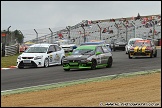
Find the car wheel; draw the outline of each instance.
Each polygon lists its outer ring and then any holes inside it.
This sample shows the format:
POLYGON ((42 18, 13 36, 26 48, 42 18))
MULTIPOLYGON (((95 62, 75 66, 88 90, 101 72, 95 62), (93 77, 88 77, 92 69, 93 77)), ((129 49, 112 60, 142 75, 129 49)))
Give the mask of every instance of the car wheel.
POLYGON ((154 56, 155 57, 157 57, 157 51, 156 49, 154 56))
POLYGON ((49 65, 49 61, 47 57, 44 62, 44 66, 46 69, 49 65))
POLYGON ((113 47, 113 51, 116 51, 116 49, 117 48, 113 47))
POLYGON ((128 53, 128 49, 125 49, 126 53, 127 55, 128 53))
POLYGON ((112 57, 109 57, 106 68, 110 68, 112 65, 113 60, 112 57))
POLYGON ((18 66, 19 69, 23 69, 25 67, 22 67, 18 66))
POLYGON ((128 58, 131 59, 133 58, 131 56, 130 58, 130 53, 128 53, 128 58))
POLYGON ((150 54, 150 58, 152 58, 153 54, 153 50, 150 54))
POLYGON ((91 68, 92 70, 96 69, 97 62, 95 62, 97 61, 93 59, 92 61, 91 68))
POLYGON ((64 71, 69 71, 71 69, 64 69, 64 71))
POLYGON ((113 51, 113 48, 111 48, 111 51, 113 51))
POLYGON ((63 56, 61 60, 61 65, 63 65, 63 61, 65 57, 63 56))

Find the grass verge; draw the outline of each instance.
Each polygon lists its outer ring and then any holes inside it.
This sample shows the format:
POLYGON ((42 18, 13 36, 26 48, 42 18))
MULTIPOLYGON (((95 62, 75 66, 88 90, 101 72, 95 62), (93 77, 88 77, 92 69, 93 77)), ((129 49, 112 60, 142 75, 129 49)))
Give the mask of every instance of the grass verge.
MULTIPOLYGON (((14 56, 1 57, 1 68, 9 68, 11 66, 16 66, 17 65, 16 60, 17 62, 17 57, 21 54, 22 54, 21 52, 20 54, 12 55, 14 56)), ((65 53, 65 56, 68 56, 68 53, 65 53)))
POLYGON ((1 68, 7 68, 11 66, 16 66, 17 65, 16 60, 17 62, 17 57, 22 53, 14 55, 13 56, 1 57, 1 68))
POLYGON ((43 85, 34 86, 30 87, 21 88, 12 90, 2 91, 1 92, 1 96, 5 95, 18 94, 24 93, 27 92, 33 92, 41 90, 45 90, 57 88, 71 86, 71 85, 82 84, 92 82, 97 82, 109 80, 112 80, 120 78, 124 78, 136 76, 141 75, 146 75, 156 73, 161 73, 161 69, 154 69, 152 70, 142 71, 129 73, 125 73, 113 75, 99 77, 91 78, 76 80, 64 82, 55 83, 43 85))

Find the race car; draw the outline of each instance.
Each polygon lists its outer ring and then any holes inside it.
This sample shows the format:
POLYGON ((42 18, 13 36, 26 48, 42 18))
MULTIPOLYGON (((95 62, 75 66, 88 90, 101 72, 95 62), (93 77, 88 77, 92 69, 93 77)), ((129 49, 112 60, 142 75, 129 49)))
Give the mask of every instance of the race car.
POLYGON ((99 45, 82 45, 84 46, 80 46, 74 50, 71 54, 71 55, 68 56, 64 58, 63 63, 63 68, 65 71, 69 71, 71 69, 93 69, 91 70, 98 68, 105 67, 110 68, 112 65, 113 60, 112 55, 112 53, 105 47, 107 46, 99 45))
POLYGON ((111 42, 110 47, 112 52, 113 51, 120 50, 124 51, 125 49, 125 45, 126 47, 127 43, 125 39, 112 39, 111 42))
POLYGON ((19 50, 20 52, 24 52, 28 47, 36 43, 28 42, 27 42, 19 46, 19 50))
POLYGON ((90 42, 86 42, 81 44, 80 46, 85 45, 101 45, 106 46, 109 51, 111 51, 110 44, 106 43, 107 42, 103 40, 101 41, 97 41, 91 40, 90 42))
POLYGON ((52 65, 59 65, 59 64, 61 65, 63 60, 65 56, 65 53, 63 49, 57 45, 53 44, 36 44, 32 45, 20 55, 18 56, 17 61, 17 66, 19 69, 27 67, 45 67, 45 68, 52 65))
POLYGON ((130 48, 134 43, 136 40, 144 40, 141 38, 133 38, 129 39, 129 40, 126 46, 125 47, 125 51, 127 55, 130 48))
POLYGON ((59 40, 53 43, 57 44, 64 49, 65 52, 71 52, 78 47, 77 46, 77 45, 69 40, 65 39, 61 40, 59 40))
POLYGON ((148 57, 152 58, 153 56, 156 57, 157 57, 157 50, 155 45, 153 41, 151 40, 136 40, 134 44, 132 45, 134 46, 131 46, 129 51, 128 52, 128 58, 131 59, 133 58, 131 57, 148 57))

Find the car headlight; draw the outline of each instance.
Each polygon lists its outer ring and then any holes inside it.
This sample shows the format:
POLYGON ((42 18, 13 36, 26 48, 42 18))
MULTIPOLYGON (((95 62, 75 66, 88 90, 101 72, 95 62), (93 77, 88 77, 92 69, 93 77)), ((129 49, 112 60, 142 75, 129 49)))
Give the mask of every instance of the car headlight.
POLYGON ((63 59, 63 63, 68 63, 69 61, 67 59, 63 59))
POLYGON ((77 47, 78 46, 73 46, 73 49, 76 49, 77 47))
POLYGON ((41 59, 42 59, 43 56, 36 56, 34 59, 34 60, 41 59))
POLYGON ((19 57, 17 59, 21 60, 21 56, 17 56, 19 57))

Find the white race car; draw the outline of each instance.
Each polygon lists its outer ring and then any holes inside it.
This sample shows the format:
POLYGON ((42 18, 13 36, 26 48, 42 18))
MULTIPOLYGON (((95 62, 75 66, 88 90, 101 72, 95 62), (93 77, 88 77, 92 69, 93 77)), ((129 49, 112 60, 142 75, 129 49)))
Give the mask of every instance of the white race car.
POLYGON ((131 46, 133 45, 136 40, 144 40, 141 38, 133 38, 129 39, 129 40, 126 46, 125 47, 126 54, 128 54, 128 50, 129 51, 131 46))
POLYGON ((53 44, 35 44, 31 46, 17 58, 17 67, 21 69, 21 68, 28 67, 47 67, 53 65, 60 65, 58 64, 62 65, 62 62, 65 57, 65 52, 62 48, 57 45, 53 44))
POLYGON ((78 47, 77 46, 77 45, 69 40, 65 40, 67 39, 63 40, 59 40, 54 43, 58 43, 56 44, 61 45, 59 46, 63 48, 65 52, 71 52, 78 47))

